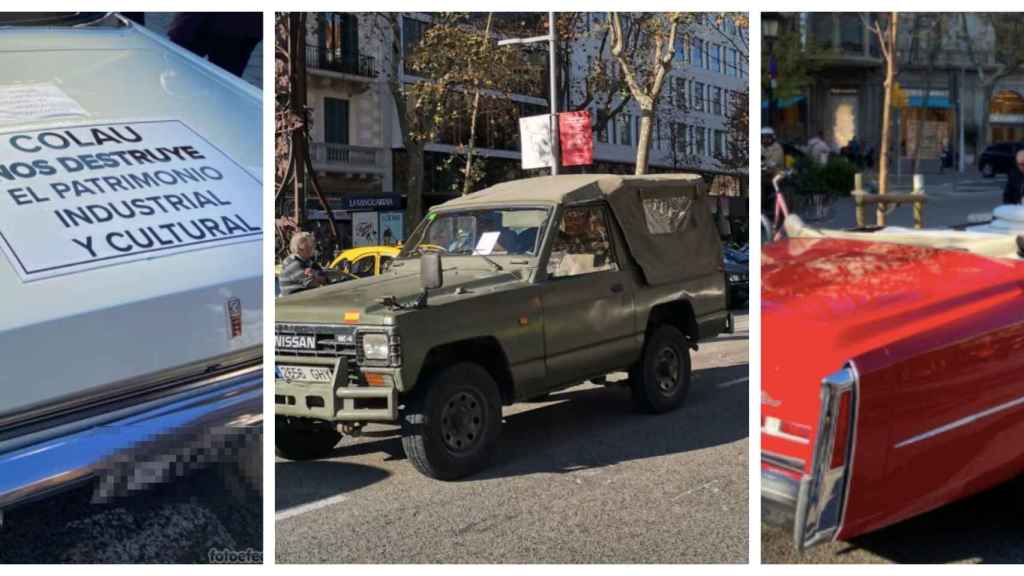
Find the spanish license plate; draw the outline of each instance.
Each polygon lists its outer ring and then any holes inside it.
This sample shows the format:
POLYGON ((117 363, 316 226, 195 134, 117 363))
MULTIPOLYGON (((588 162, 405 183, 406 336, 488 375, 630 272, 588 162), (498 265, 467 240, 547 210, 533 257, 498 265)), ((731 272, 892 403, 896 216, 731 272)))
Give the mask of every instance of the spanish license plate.
POLYGON ((277 378, 289 381, 301 381, 308 382, 329 383, 333 382, 334 372, 332 367, 304 366, 278 365, 275 368, 277 378))

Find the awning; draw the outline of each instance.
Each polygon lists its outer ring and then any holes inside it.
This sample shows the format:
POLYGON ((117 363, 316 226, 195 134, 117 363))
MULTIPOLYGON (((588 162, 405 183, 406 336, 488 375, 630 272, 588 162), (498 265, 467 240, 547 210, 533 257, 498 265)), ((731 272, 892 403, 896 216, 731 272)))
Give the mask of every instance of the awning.
POLYGON ((952 108, 949 98, 946 96, 941 96, 929 95, 926 102, 924 96, 910 96, 908 99, 908 107, 919 108, 946 109, 952 108))
MULTIPOLYGON (((776 100, 776 105, 778 109, 785 109, 796 105, 805 99, 804 95, 776 100)), ((761 105, 762 109, 767 110, 768 108, 768 100, 763 99, 761 105)))

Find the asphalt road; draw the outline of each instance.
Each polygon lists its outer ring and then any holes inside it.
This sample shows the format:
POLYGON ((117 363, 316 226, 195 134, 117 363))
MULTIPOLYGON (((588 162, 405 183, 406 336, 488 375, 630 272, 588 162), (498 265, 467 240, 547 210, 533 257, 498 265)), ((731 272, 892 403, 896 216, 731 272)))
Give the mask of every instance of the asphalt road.
POLYGON ((1024 564, 1024 477, 984 493, 849 542, 832 543, 814 548, 800 555, 793 550, 790 532, 775 528, 762 526, 762 563, 999 563, 1024 564))
POLYGON ((445 483, 420 476, 405 459, 395 426, 368 426, 363 438, 344 438, 329 458, 311 462, 276 461, 276 553, 278 562, 412 563, 746 563, 748 556, 748 360, 747 315, 738 317, 738 333, 704 345, 693 355, 694 381, 686 405, 676 412, 654 416, 632 412, 627 389, 584 384, 551 396, 547 401, 508 406, 495 466, 464 481, 445 483))
POLYGON ((0 563, 205 563, 218 560, 217 556, 211 557, 211 550, 229 550, 246 554, 234 561, 262 561, 262 497, 240 475, 235 466, 224 465, 198 471, 172 483, 160 486, 141 494, 102 505, 90 504, 92 488, 88 486, 6 511, 0 533, 0 563))

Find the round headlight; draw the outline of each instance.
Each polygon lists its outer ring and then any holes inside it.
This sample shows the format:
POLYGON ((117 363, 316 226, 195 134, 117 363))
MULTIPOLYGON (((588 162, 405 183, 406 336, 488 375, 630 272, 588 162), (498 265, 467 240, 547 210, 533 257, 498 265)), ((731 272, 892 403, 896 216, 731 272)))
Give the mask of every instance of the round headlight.
POLYGON ((387 334, 366 334, 363 338, 363 353, 365 358, 373 360, 387 360, 389 356, 389 342, 387 334))

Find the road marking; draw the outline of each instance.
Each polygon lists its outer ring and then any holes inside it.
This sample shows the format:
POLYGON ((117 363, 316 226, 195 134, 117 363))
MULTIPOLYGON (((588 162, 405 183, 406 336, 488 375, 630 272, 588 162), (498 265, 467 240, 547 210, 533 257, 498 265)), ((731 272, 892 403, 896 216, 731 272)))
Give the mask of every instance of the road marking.
POLYGON ((750 377, 746 376, 744 377, 738 378, 716 385, 720 389, 724 389, 740 383, 748 382, 750 377))
POLYGON ((274 521, 279 522, 289 518, 317 510, 349 499, 349 495, 337 495, 332 497, 281 511, 276 513, 274 521))

